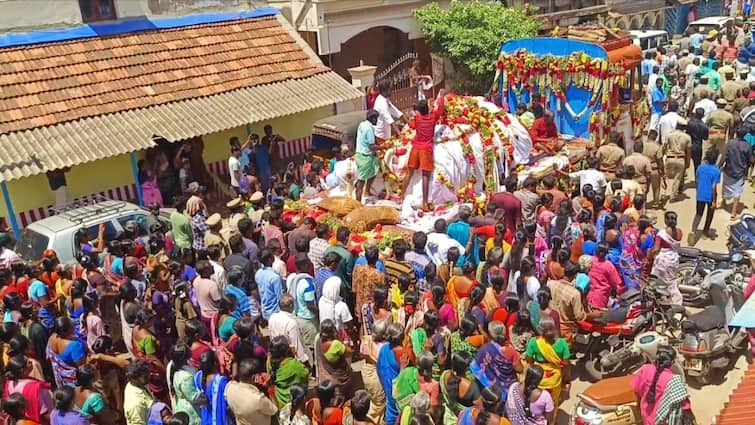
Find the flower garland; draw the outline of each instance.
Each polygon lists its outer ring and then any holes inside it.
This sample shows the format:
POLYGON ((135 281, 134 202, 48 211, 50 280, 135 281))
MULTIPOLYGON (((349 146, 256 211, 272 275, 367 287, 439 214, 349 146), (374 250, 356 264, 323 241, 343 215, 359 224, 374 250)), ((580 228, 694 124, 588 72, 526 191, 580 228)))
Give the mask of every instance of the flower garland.
POLYGON ((546 90, 550 90, 559 101, 566 102, 565 91, 570 85, 592 92, 588 104, 589 108, 600 106, 602 110, 606 110, 613 96, 617 96, 619 87, 625 87, 628 83, 626 76, 626 67, 622 64, 612 64, 605 60, 591 58, 582 52, 575 52, 566 57, 559 57, 550 55, 538 56, 528 52, 523 48, 512 54, 501 54, 497 62, 494 82, 502 82, 504 96, 508 96, 508 92, 513 90, 518 99, 524 89, 529 90, 534 96, 539 89, 542 96, 546 90))

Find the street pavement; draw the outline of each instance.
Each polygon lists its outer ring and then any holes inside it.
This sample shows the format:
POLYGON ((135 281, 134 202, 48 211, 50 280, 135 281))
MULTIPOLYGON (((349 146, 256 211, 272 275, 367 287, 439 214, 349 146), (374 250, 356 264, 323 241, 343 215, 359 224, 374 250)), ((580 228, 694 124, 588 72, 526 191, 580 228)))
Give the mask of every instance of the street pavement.
MULTIPOLYGON (((693 385, 689 386, 692 407, 699 424, 711 424, 714 416, 716 416, 740 381, 746 369, 747 364, 744 357, 740 356, 733 367, 726 375, 722 383, 697 388, 693 385)), ((684 230, 683 246, 687 246, 687 237, 695 212, 695 193, 693 175, 690 168, 687 174, 687 183, 684 191, 686 199, 680 202, 667 204, 664 210, 649 210, 648 215, 657 217, 659 227, 663 225, 663 215, 665 211, 675 211, 678 215, 678 226, 684 230)), ((730 212, 719 208, 715 213, 711 228, 716 231, 717 237, 713 240, 702 237, 694 247, 715 252, 727 252, 728 226, 730 222, 730 212)), ((568 425, 571 414, 577 401, 577 395, 591 384, 579 379, 573 382, 568 399, 562 402, 557 420, 557 425, 568 425)), ((755 199, 752 189, 748 183, 745 188, 745 192, 741 209, 752 212, 755 199)))

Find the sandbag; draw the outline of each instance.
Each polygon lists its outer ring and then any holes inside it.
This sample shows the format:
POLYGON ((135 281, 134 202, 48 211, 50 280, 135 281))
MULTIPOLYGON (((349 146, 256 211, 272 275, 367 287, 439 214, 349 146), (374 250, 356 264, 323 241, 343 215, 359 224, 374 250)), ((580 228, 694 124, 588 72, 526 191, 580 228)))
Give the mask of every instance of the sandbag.
POLYGON ((344 217, 343 222, 352 232, 359 233, 373 229, 377 224, 386 225, 394 225, 400 223, 400 217, 399 213, 395 208, 387 206, 366 206, 354 210, 344 217))
POLYGON ((317 204, 317 206, 338 216, 344 216, 356 209, 361 207, 361 203, 348 197, 337 196, 335 197, 329 197, 324 199, 317 204))

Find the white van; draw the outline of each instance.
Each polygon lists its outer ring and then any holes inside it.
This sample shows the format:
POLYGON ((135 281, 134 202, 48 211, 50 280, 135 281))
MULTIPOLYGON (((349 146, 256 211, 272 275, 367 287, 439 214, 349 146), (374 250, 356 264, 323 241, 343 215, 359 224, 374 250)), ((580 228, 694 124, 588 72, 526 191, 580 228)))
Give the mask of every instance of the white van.
POLYGON ((691 33, 699 33, 707 35, 711 30, 715 30, 720 32, 725 25, 730 21, 734 20, 734 17, 720 16, 713 17, 709 17, 700 19, 689 23, 687 27, 687 31, 691 31, 691 33))
POLYGON ((670 40, 668 32, 659 30, 632 30, 628 32, 631 36, 634 44, 640 47, 643 53, 650 51, 655 53, 658 47, 664 47, 670 45, 670 40))

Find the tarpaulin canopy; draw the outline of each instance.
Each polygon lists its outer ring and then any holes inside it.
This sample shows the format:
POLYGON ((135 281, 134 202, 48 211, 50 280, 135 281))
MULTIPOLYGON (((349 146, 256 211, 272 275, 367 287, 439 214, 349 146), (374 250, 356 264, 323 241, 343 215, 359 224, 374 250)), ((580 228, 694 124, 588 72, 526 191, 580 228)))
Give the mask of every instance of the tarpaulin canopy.
MULTIPOLYGON (((596 44, 570 39, 546 37, 538 37, 513 40, 504 43, 501 47, 499 54, 513 54, 522 49, 537 56, 544 56, 567 57, 576 52, 581 52, 593 59, 599 59, 608 60, 609 56, 603 48, 596 44)), ((554 112, 555 120, 559 133, 589 138, 589 124, 591 115, 599 105, 590 106, 591 91, 570 84, 564 91, 566 102, 573 111, 581 111, 589 109, 576 118, 566 111, 557 113, 557 97, 552 95, 548 100, 550 108, 554 112)), ((509 92, 507 100, 510 112, 515 110, 519 101, 515 93, 509 92)), ((523 91, 520 101, 529 103, 531 99, 528 91, 523 91)))
POLYGON ((609 63, 623 63, 628 68, 633 67, 641 63, 642 59, 642 51, 640 47, 631 43, 630 45, 616 49, 607 51, 609 63))

